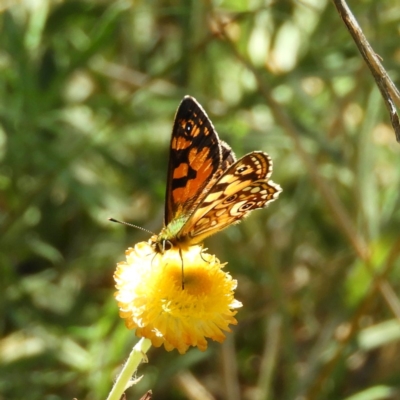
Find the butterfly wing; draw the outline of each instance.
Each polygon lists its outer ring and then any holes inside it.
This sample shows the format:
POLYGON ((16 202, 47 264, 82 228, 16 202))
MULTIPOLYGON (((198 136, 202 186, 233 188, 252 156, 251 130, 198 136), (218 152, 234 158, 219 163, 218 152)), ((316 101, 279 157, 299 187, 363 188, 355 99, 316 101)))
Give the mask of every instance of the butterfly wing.
POLYGON ((220 141, 222 152, 222 161, 220 171, 220 176, 227 170, 229 166, 236 162, 236 158, 230 146, 225 142, 224 141, 220 141))
POLYGON ((174 123, 171 141, 166 194, 164 223, 166 227, 172 220, 180 219, 184 224, 187 215, 187 219, 193 211, 203 200, 209 189, 222 173, 223 166, 230 165, 235 159, 230 147, 219 140, 218 135, 206 113, 194 98, 186 95, 177 110, 174 123))
POLYGON ((280 186, 269 180, 272 173, 272 159, 264 152, 254 152, 246 155, 229 167, 212 187, 182 228, 178 236, 182 240, 189 240, 191 244, 199 243, 209 236, 244 218, 252 210, 265 207, 269 203, 277 198, 281 190, 280 186))

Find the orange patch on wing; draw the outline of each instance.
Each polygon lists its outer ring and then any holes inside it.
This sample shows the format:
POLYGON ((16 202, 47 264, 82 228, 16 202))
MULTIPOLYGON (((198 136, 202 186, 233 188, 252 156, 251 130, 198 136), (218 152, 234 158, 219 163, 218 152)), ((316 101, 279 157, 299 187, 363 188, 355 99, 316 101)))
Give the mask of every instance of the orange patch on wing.
POLYGON ((177 188, 172 191, 172 194, 174 201, 175 204, 180 204, 184 203, 187 199, 186 194, 186 188, 177 188))
MULTIPOLYGON (((206 183, 209 179, 212 172, 212 160, 208 158, 204 159, 204 157, 194 157, 191 161, 190 167, 196 170, 196 177, 188 180, 184 188, 177 188, 172 191, 173 201, 176 204, 182 204, 189 200, 197 197, 199 190, 203 190, 205 186, 205 181, 206 183)), ((181 166, 183 165, 187 166, 187 164, 182 164, 178 167, 180 171, 183 171, 185 167, 181 166)), ((202 156, 208 153, 208 151, 202 151, 202 156)), ((175 176, 175 169, 174 171, 174 178, 175 176)))
POLYGON ((213 167, 212 158, 209 157, 210 152, 210 148, 204 148, 200 151, 195 148, 189 149, 188 159, 188 163, 181 163, 173 172, 173 179, 178 178, 186 177, 190 168, 196 172, 195 177, 187 180, 185 187, 172 190, 173 203, 177 204, 183 204, 198 197, 200 192, 205 189, 207 180, 208 182, 213 172, 213 167))
POLYGON ((202 168, 206 168, 209 166, 206 164, 211 164, 211 160, 207 158, 209 154, 210 150, 209 148, 205 148, 200 152, 198 152, 196 148, 194 148, 190 150, 188 158, 189 160, 190 165, 195 171, 199 171, 202 168))
POLYGON ((189 167, 187 163, 181 163, 179 166, 174 169, 173 174, 173 179, 177 179, 182 178, 187 176, 188 171, 189 167))
POLYGON ((209 180, 210 176, 212 173, 212 159, 207 159, 199 163, 191 164, 192 168, 196 170, 196 178, 188 180, 186 188, 189 197, 193 197, 197 192, 200 188, 204 187, 205 182, 209 180))
POLYGON ((187 140, 183 137, 174 137, 171 144, 172 149, 177 150, 185 149, 189 147, 192 143, 192 141, 191 140, 187 140))
POLYGON ((199 127, 199 126, 195 125, 193 128, 192 133, 191 132, 192 137, 197 137, 200 133, 201 135, 201 131, 199 127))

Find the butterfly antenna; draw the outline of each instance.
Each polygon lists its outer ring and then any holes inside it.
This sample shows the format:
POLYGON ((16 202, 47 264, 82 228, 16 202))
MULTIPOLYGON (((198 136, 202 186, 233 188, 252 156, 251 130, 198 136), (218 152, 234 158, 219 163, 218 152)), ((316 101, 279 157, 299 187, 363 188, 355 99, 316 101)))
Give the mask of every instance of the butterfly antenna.
POLYGON ((109 221, 117 223, 131 227, 136 228, 151 234, 154 235, 155 235, 155 233, 144 228, 133 224, 122 221, 117 220, 113 218, 108 218, 109 221))

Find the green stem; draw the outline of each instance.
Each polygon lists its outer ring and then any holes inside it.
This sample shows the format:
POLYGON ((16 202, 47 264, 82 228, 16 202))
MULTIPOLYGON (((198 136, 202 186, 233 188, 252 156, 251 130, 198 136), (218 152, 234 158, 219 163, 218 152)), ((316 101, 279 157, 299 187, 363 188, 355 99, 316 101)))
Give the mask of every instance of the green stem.
POLYGON ((107 400, 120 400, 121 397, 125 390, 129 387, 129 383, 134 373, 144 358, 144 354, 148 351, 151 346, 151 341, 143 337, 133 348, 122 370, 117 378, 113 387, 110 393, 107 398, 107 400))

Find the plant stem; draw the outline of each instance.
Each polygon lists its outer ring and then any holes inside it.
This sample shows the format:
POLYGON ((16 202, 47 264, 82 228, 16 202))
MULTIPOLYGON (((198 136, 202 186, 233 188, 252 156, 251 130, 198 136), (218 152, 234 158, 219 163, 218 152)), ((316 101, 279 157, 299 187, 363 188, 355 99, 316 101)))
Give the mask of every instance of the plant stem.
POLYGON ((151 346, 151 341, 143 337, 133 348, 122 370, 117 378, 111 391, 106 400, 119 400, 124 392, 128 387, 133 374, 136 370, 143 359, 145 354, 151 346))

